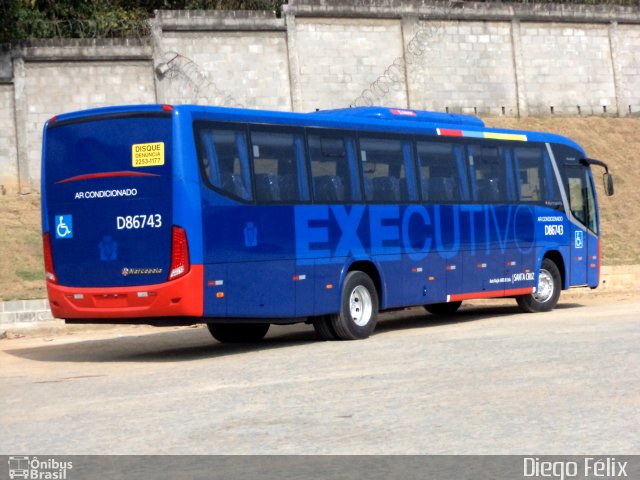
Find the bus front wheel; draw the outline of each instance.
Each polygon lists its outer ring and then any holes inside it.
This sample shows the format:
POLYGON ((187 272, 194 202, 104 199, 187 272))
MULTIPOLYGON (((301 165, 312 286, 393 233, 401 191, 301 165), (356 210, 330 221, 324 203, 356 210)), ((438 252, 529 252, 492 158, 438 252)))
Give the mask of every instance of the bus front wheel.
POLYGON ((538 277, 538 283, 535 293, 519 296, 515 298, 520 308, 524 311, 530 313, 551 311, 557 304, 559 299, 561 288, 561 275, 555 263, 548 258, 544 258, 541 267, 538 277))
POLYGON ((244 324, 209 323, 208 323, 207 327, 212 336, 221 343, 252 343, 262 340, 269 330, 270 323, 244 324))
POLYGON ((360 271, 352 271, 347 274, 343 286, 340 312, 329 316, 334 330, 339 339, 346 340, 354 340, 367 338, 372 334, 376 326, 379 303, 376 287, 368 275, 360 271))

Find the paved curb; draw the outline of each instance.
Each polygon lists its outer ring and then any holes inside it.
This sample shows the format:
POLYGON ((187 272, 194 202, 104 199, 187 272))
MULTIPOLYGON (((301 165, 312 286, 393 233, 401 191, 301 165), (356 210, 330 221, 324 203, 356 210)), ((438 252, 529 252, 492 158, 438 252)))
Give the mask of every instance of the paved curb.
POLYGON ((4 302, 0 302, 0 327, 23 325, 28 326, 35 323, 50 322, 54 320, 50 310, 48 300, 43 299, 37 300, 16 300, 4 302))
MULTIPOLYGON (((49 309, 48 300, 19 300, 0 302, 0 339, 5 331, 18 331, 38 327, 61 329, 68 328, 63 321, 54 319, 49 309)), ((624 266, 603 266, 601 272, 601 282, 597 292, 617 292, 632 291, 640 289, 640 265, 628 265, 624 266)), ((587 289, 571 290, 576 293, 581 292, 587 294, 591 291, 587 289)))

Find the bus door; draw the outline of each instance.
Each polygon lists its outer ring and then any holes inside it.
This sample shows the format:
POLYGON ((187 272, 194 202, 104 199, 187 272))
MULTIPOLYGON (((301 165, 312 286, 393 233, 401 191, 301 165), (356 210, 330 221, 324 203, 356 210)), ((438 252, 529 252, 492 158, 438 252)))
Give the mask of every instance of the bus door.
POLYGON ((594 192, 588 167, 574 163, 565 165, 566 186, 571 214, 570 221, 570 248, 571 252, 570 269, 570 286, 587 285, 594 281, 588 277, 597 276, 598 255, 597 218, 594 192), (594 272, 589 275, 591 269, 594 272))

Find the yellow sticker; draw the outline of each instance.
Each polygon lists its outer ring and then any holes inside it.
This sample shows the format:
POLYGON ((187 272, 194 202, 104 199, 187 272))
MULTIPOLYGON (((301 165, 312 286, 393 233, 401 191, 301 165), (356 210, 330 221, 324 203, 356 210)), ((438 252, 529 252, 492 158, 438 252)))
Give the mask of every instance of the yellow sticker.
POLYGON ((159 166, 164 165, 164 142, 155 142, 157 143, 135 144, 132 145, 132 167, 140 167, 159 166))

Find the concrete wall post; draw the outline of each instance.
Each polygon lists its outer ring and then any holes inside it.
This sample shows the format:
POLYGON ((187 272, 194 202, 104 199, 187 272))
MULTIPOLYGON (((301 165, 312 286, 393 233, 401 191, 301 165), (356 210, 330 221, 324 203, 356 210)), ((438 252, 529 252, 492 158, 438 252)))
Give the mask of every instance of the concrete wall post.
POLYGON ((300 82, 300 63, 298 54, 297 35, 295 16, 289 13, 285 17, 287 41, 287 49, 289 73, 289 79, 292 111, 298 112, 302 110, 302 90, 300 82))
POLYGON ((608 28, 610 49, 610 58, 612 65, 617 112, 618 116, 624 116, 628 115, 627 106, 629 103, 626 97, 626 91, 624 83, 624 77, 621 70, 621 65, 618 57, 619 45, 619 41, 618 22, 611 22, 608 28))
POLYGON ((26 90, 26 84, 25 63, 23 58, 16 52, 12 54, 13 64, 14 94, 14 113, 16 137, 17 164, 18 178, 18 187, 20 193, 29 193, 34 185, 34 179, 30 170, 28 150, 27 120, 28 106, 28 102, 26 90))
POLYGON ((514 83, 517 102, 517 117, 528 117, 528 110, 526 90, 526 86, 524 80, 525 77, 521 38, 520 23, 519 19, 513 19, 511 25, 512 47, 513 53, 514 75, 515 73, 514 83))

